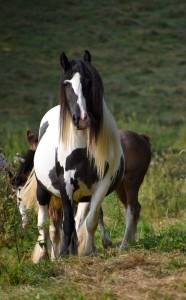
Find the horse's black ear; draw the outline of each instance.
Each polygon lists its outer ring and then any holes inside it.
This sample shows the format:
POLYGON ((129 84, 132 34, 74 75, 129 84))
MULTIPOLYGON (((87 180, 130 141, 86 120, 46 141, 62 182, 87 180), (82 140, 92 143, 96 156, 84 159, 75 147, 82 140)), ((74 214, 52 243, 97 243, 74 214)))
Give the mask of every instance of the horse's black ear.
POLYGON ((89 51, 87 50, 85 50, 84 55, 83 59, 84 57, 84 61, 91 63, 91 55, 89 51))
POLYGON ((70 63, 67 57, 63 51, 60 57, 60 63, 65 72, 70 69, 70 63))

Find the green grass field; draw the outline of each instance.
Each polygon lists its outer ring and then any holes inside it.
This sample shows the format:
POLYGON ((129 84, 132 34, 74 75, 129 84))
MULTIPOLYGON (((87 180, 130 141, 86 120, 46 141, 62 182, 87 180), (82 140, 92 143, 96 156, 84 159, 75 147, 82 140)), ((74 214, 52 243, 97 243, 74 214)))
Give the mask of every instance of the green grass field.
MULTIPOLYGON (((47 261, 35 266, 30 261, 31 252, 37 238, 36 217, 32 211, 30 215, 30 224, 24 232, 21 228, 15 200, 10 197, 11 191, 7 178, 4 174, 0 174, 0 299, 104 299, 162 299, 166 300, 186 299, 186 180, 186 40, 186 4, 184 0, 96 1, 73 0, 67 1, 30 1, 16 0, 1 2, 0 21, 0 150, 5 154, 14 170, 13 159, 16 152, 24 152, 27 147, 25 134, 27 129, 38 130, 40 119, 47 110, 58 103, 60 74, 59 55, 63 50, 71 57, 81 57, 85 49, 90 49, 93 62, 103 78, 106 102, 116 119, 119 127, 145 133, 151 137, 153 156, 152 162, 140 192, 140 202, 142 206, 141 219, 138 228, 138 240, 125 252, 120 252, 117 248, 103 250, 98 232, 96 236, 99 256, 87 258, 69 257, 53 263, 47 261)), ((104 201, 105 220, 113 241, 116 245, 122 238, 124 221, 122 207, 114 194, 104 201)))

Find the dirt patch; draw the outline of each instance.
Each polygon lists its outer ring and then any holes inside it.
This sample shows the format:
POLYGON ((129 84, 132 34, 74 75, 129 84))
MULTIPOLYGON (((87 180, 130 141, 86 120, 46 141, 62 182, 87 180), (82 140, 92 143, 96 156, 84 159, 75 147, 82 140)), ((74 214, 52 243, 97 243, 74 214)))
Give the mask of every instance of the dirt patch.
POLYGON ((182 259, 182 265, 179 265, 179 269, 172 269, 170 266, 170 261, 179 257, 177 254, 167 255, 154 254, 149 254, 142 252, 137 252, 133 253, 126 253, 106 260, 103 258, 72 258, 72 261, 68 264, 61 263, 59 267, 65 269, 65 277, 72 282, 78 291, 88 299, 159 299, 186 299, 186 263, 183 256, 182 259))

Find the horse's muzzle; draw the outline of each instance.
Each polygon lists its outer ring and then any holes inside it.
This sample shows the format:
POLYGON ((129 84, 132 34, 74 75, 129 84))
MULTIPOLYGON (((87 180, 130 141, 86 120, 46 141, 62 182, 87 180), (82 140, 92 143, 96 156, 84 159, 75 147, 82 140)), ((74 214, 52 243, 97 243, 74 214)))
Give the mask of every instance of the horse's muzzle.
POLYGON ((87 115, 87 118, 83 120, 81 118, 79 121, 77 127, 78 130, 84 130, 90 127, 90 119, 87 115))

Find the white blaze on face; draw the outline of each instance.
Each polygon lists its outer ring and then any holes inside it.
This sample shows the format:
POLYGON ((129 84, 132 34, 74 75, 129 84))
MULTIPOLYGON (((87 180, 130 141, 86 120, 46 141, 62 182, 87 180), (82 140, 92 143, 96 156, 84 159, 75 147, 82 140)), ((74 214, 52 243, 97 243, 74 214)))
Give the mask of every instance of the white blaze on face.
POLYGON ((78 72, 76 72, 73 76, 71 80, 65 80, 65 82, 67 82, 71 83, 73 89, 78 99, 77 102, 79 106, 80 110, 81 118, 83 120, 85 119, 87 115, 86 110, 86 103, 85 99, 83 95, 82 88, 82 86, 80 78, 80 73, 78 72))

